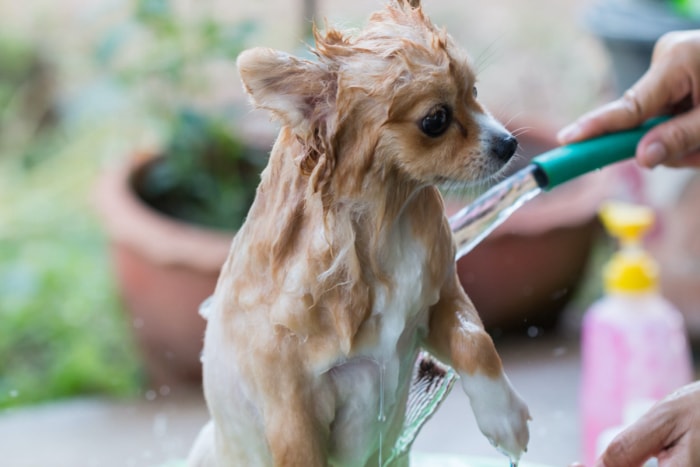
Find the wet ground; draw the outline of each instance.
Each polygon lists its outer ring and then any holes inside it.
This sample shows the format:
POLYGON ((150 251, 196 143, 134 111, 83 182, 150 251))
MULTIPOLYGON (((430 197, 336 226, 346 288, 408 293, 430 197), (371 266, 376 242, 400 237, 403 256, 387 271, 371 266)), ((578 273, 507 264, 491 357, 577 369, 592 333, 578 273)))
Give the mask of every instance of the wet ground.
MULTIPOLYGON (((157 391, 140 400, 130 402, 87 398, 12 411, 0 416, 0 443, 4 467, 155 467, 181 459, 186 455, 199 429, 209 417, 199 391, 157 391)), ((562 466, 580 458, 577 400, 579 373, 578 339, 574 336, 562 332, 534 337, 512 337, 498 342, 498 348, 511 381, 529 405, 533 419, 530 425, 531 435, 529 451, 521 460, 555 466, 562 466)), ((466 397, 457 384, 444 404, 422 430, 414 446, 416 452, 484 456, 502 460, 502 465, 507 467, 507 459, 496 452, 479 432, 466 397)))

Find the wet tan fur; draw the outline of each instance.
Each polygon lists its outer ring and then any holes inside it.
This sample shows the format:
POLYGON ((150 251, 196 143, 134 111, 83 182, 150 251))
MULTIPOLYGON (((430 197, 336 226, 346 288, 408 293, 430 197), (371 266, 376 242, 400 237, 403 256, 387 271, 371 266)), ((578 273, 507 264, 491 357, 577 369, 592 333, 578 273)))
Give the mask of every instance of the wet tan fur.
POLYGON ((237 62, 245 87, 259 107, 268 109, 283 123, 248 218, 234 239, 230 255, 221 273, 208 326, 205 349, 205 389, 215 428, 192 450, 191 465, 223 465, 325 466, 338 448, 331 441, 341 388, 324 376, 342 363, 372 352, 382 333, 382 317, 374 307, 379 296, 390 298, 397 288, 391 248, 397 237, 424 246, 429 258, 423 266, 423 287, 430 292, 425 312, 407 318, 407 328, 421 339, 422 345, 463 374, 482 374, 491 379, 502 376, 501 361, 475 310, 458 281, 454 261, 455 251, 441 196, 434 184, 444 179, 467 182, 489 178, 503 166, 484 151, 476 116, 486 112, 472 94, 475 78, 468 61, 445 32, 434 28, 415 1, 399 0, 373 16, 360 36, 351 36, 332 29, 316 34, 317 62, 301 60, 266 48, 244 52, 237 62), (236 416, 226 404, 232 398, 246 398, 254 428, 259 426, 265 441, 258 446, 227 442, 238 435, 227 431, 227 417, 236 416), (454 105, 454 122, 442 138, 431 138, 420 132, 417 123, 432 106, 444 100, 454 105))

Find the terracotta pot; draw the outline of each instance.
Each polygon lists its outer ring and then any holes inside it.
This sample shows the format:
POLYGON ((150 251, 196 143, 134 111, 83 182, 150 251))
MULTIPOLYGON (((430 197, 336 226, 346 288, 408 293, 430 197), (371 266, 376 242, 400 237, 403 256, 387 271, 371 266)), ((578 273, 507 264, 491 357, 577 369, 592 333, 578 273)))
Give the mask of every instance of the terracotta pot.
MULTIPOLYGON (((560 315, 575 291, 584 274, 594 238, 600 230, 596 215, 600 202, 610 194, 615 169, 606 169, 577 179, 538 196, 518 210, 502 225, 466 256, 458 261, 458 272, 463 285, 479 312, 486 328, 492 331, 515 330, 532 326, 551 327, 557 323, 560 315)), ((532 130, 518 137, 519 143, 520 165, 524 166, 533 157, 556 146, 555 128, 539 121, 534 128, 545 128, 541 131, 532 130)), ((448 213, 455 212, 469 201, 448 200, 448 213)))
POLYGON ((136 195, 131 185, 134 174, 146 169, 153 159, 142 158, 130 165, 104 171, 96 187, 96 203, 110 240, 111 251, 119 292, 130 317, 133 330, 143 358, 149 380, 156 388, 164 385, 175 387, 188 384, 201 384, 200 355, 206 321, 198 315, 198 307, 214 290, 220 269, 228 254, 233 234, 194 226, 163 215, 143 203, 136 195))

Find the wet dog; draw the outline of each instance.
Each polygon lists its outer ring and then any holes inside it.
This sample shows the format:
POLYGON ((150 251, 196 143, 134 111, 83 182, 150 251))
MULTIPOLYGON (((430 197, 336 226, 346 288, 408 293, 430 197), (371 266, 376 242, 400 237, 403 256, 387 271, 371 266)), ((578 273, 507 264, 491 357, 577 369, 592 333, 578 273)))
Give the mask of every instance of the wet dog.
MULTIPOLYGON (((482 432, 495 446, 518 459, 528 443, 528 409, 510 385, 493 344, 457 278, 453 240, 437 184, 467 184, 487 180, 502 172, 518 146, 515 138, 487 113, 477 98, 474 73, 464 52, 425 16, 417 0, 396 0, 374 15, 364 29, 352 35, 332 29, 316 34, 316 60, 304 60, 270 49, 252 49, 241 54, 237 62, 243 84, 257 106, 271 111, 283 124, 247 219, 236 236, 209 307, 203 361, 205 394, 212 420, 202 431, 189 457, 190 466, 274 466, 376 465, 390 451, 402 427, 412 367, 421 347, 457 370, 482 432)), ((405 456, 393 465, 407 465, 405 456)))

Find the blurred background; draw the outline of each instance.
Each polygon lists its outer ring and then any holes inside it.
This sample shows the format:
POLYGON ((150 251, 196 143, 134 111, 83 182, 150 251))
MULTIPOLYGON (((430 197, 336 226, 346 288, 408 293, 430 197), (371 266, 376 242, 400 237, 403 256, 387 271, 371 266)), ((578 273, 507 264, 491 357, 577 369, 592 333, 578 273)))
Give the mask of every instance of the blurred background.
MULTIPOLYGON (((311 17, 345 28, 362 27, 369 14, 384 5, 380 0, 233 1, 215 0, 0 0, 0 445, 11 466, 154 465, 183 457, 207 414, 199 386, 199 353, 204 325, 196 308, 211 292, 233 234, 244 218, 277 128, 266 114, 251 110, 236 74, 235 56, 249 46, 268 46, 308 57, 311 17)), ((653 205, 659 219, 650 248, 668 261, 661 266, 667 292, 684 314, 694 343, 700 328, 698 262, 700 247, 688 239, 698 226, 687 213, 694 174, 681 171, 645 173, 628 164, 583 178, 525 208, 459 264, 461 278, 498 345, 515 385, 534 402, 532 461, 561 465, 580 457, 577 406, 581 314, 601 293, 599 269, 613 247, 600 230, 595 214, 602 199, 618 196, 653 205)), ((522 161, 555 145, 555 132, 583 112, 620 95, 647 67, 653 42, 666 30, 697 27, 694 2, 651 0, 493 0, 423 0, 426 13, 469 51, 478 74, 479 98, 519 136, 522 161)), ((416 444, 418 449, 484 455, 494 454, 476 432, 467 404, 439 413, 416 444)), ((450 200, 450 210, 467 203, 467 199, 450 200)))

